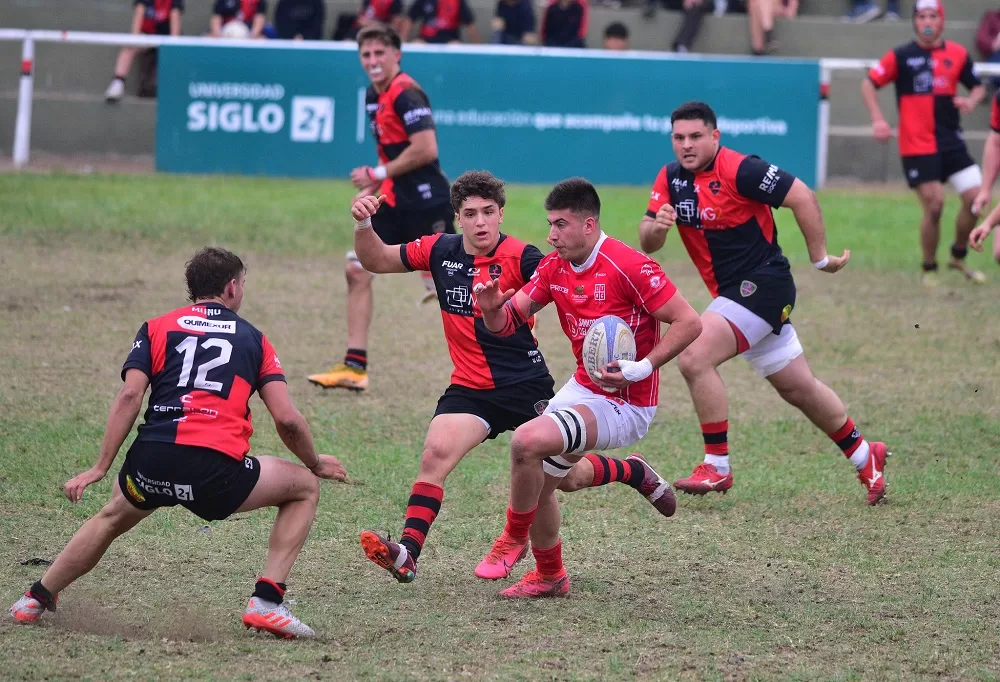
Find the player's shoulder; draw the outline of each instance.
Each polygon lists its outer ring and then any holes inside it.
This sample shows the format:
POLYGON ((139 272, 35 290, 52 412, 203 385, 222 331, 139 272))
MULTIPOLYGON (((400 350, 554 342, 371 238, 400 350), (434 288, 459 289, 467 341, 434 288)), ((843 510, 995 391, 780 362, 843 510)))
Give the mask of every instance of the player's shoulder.
POLYGON ((414 89, 418 90, 422 92, 422 88, 416 80, 408 74, 404 72, 400 72, 393 80, 389 90, 393 91, 397 95, 405 90, 414 89))
POLYGON ((600 247, 599 254, 609 261, 620 270, 626 270, 636 265, 640 265, 651 260, 650 257, 631 246, 613 237, 606 237, 600 247))
POLYGON ((501 234, 501 239, 495 252, 495 256, 519 257, 524 253, 525 249, 532 245, 508 234, 501 234))
POLYGON ((923 56, 926 53, 916 40, 912 40, 899 45, 887 51, 887 54, 892 53, 898 58, 904 58, 915 55, 923 56))
POLYGON ((412 242, 419 248, 424 248, 429 249, 433 252, 445 254, 452 254, 464 250, 462 235, 454 233, 439 233, 430 235, 423 236, 412 242))
POLYGON ((945 40, 943 45, 946 56, 946 58, 950 57, 959 60, 964 60, 969 56, 969 52, 967 48, 961 44, 950 40, 945 40))
POLYGON ((557 274, 560 268, 561 259, 556 251, 553 251, 543 256, 535 270, 535 275, 542 274, 549 276, 557 274))
POLYGON ((742 153, 727 147, 721 146, 715 161, 716 172, 721 176, 728 179, 735 179, 741 165, 748 159, 761 159, 759 157, 742 153))

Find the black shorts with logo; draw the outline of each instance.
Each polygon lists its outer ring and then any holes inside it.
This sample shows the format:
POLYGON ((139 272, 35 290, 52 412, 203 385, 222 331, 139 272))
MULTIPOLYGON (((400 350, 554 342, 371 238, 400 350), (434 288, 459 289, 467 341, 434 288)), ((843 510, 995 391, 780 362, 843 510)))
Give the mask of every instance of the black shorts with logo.
POLYGON ((930 182, 947 182, 951 176, 976 164, 968 152, 966 146, 962 146, 938 152, 934 154, 901 157, 903 169, 909 188, 915 188, 922 184, 930 182))
POLYGON ((372 227, 386 245, 397 245, 417 240, 422 237, 438 233, 455 234, 454 212, 449 201, 426 209, 412 210, 401 209, 387 205, 381 206, 372 219, 372 227))
POLYGON ((550 374, 506 387, 490 389, 475 389, 454 384, 450 385, 439 399, 435 412, 435 416, 443 414, 471 414, 480 418, 489 424, 490 430, 487 439, 494 439, 503 432, 510 431, 540 415, 554 395, 554 382, 550 374))
POLYGON ((719 290, 718 295, 726 298, 745 308, 768 323, 776 334, 780 332, 782 326, 789 321, 789 317, 796 300, 796 288, 788 262, 783 256, 779 261, 771 261, 745 276, 742 280, 719 290))
POLYGON ((221 520, 233 514, 248 498, 260 477, 260 464, 256 458, 247 456, 241 461, 212 449, 167 443, 146 441, 135 441, 129 450, 118 476, 119 484, 124 495, 135 507, 146 510, 179 505, 206 520, 221 520))

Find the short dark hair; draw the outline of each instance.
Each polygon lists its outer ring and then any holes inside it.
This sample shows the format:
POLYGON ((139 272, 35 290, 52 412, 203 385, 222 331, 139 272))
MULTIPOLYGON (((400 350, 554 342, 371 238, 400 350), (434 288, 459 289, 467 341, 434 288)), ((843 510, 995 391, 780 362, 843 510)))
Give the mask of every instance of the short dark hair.
POLYGON ((599 196, 593 184, 581 177, 574 177, 562 181, 555 185, 546 198, 544 206, 547 211, 564 210, 569 210, 575 213, 593 217, 599 219, 601 206, 599 196))
POLYGON ((681 105, 674 110, 671 115, 671 125, 678 120, 701 120, 710 128, 715 129, 717 126, 717 121, 716 114, 708 104, 700 101, 690 101, 681 105))
POLYGON ((605 38, 610 38, 629 39, 629 32, 627 26, 620 22, 612 22, 605 28, 604 35, 605 38))
POLYGON ((359 49, 365 42, 373 40, 378 41, 387 47, 393 47, 398 50, 401 50, 402 41, 398 33, 390 27, 379 25, 373 25, 361 29, 357 35, 357 42, 359 49))
POLYGON ((459 176, 451 186, 450 195, 451 204, 455 212, 458 213, 463 202, 470 197, 478 197, 496 202, 499 207, 504 207, 506 199, 504 182, 496 177, 490 172, 481 170, 465 171, 459 176))
POLYGON ((224 293, 226 285, 232 280, 237 278, 246 271, 245 265, 239 256, 225 249, 217 247, 205 247, 200 250, 187 262, 185 272, 189 298, 193 302, 202 299, 220 296, 224 293))

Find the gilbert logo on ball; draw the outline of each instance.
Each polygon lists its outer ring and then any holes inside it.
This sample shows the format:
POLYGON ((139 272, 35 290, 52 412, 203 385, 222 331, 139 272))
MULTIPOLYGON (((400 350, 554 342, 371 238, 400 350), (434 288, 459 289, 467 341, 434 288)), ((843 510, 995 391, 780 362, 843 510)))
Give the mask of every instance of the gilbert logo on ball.
POLYGON ((632 330, 624 320, 616 316, 604 316, 594 321, 587 331, 583 343, 581 354, 584 368, 593 381, 599 382, 598 374, 604 366, 616 360, 625 360, 634 361, 636 357, 636 349, 635 340, 632 330))

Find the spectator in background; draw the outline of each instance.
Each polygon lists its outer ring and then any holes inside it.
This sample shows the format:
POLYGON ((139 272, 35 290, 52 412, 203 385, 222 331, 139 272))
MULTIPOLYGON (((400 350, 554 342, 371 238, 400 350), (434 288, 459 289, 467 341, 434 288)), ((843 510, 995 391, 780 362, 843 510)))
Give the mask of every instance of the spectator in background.
MULTIPOLYGON (((1000 10, 994 10, 983 13, 976 35, 976 45, 984 61, 995 63, 1000 63, 1000 10)), ((993 88, 1000 90, 1000 78, 992 77, 989 81, 993 88)))
MULTIPOLYGON (((131 34, 179 36, 181 31, 181 19, 184 8, 184 0, 135 0, 131 30, 131 34)), ((156 84, 156 49, 148 48, 122 47, 116 61, 113 78, 104 94, 108 102, 118 102, 124 94, 125 82, 136 56, 141 53, 145 59, 140 69, 140 96, 155 96, 156 84)))
MULTIPOLYGON (((690 51, 693 42, 700 29, 704 15, 715 7, 716 3, 712 0, 666 0, 665 4, 668 9, 678 11, 684 11, 684 16, 681 26, 672 43, 672 50, 679 53, 686 53, 690 51)), ((645 12, 646 17, 651 16, 656 5, 648 5, 645 12)), ((723 14, 728 7, 722 7, 723 14)))
POLYGON ((388 26, 398 33, 403 19, 403 7, 402 0, 363 0, 358 14, 343 13, 338 16, 337 25, 332 36, 332 40, 346 40, 355 41, 358 33, 363 27, 378 25, 388 26))
POLYGON ((406 17, 402 20, 400 34, 404 42, 408 41, 413 22, 420 22, 420 29, 414 41, 438 44, 463 42, 459 29, 465 28, 467 42, 479 43, 480 39, 475 23, 475 17, 466 0, 414 0, 406 17))
POLYGON ((247 28, 247 38, 255 39, 267 37, 277 37, 277 33, 272 26, 267 25, 267 0, 216 0, 210 20, 210 35, 214 37, 222 37, 227 26, 233 22, 239 22, 247 28))
POLYGON ((624 51, 630 49, 630 41, 628 28, 621 22, 613 22, 606 27, 604 33, 604 42, 603 46, 605 50, 624 51))
MULTIPOLYGON (((866 23, 874 20, 884 15, 878 2, 867 0, 852 0, 852 7, 848 14, 843 17, 846 21, 857 23, 866 23)), ((900 16, 899 10, 900 8, 899 0, 888 0, 887 5, 887 9, 883 18, 888 21, 900 21, 900 16)))
POLYGON ((325 5, 323 0, 278 0, 274 20, 275 28, 279 38, 299 40, 321 40, 325 19, 325 5))
POLYGON ((543 16, 541 28, 541 39, 544 46, 557 47, 569 47, 584 48, 588 29, 589 15, 589 7, 586 0, 550 0, 543 16))
POLYGON ((775 16, 790 18, 797 16, 799 5, 798 0, 748 0, 747 6, 752 54, 759 56, 773 52, 777 49, 777 42, 774 37, 774 20, 775 16))
POLYGON ((523 44, 528 45, 536 45, 538 41, 535 12, 531 0, 498 0, 492 24, 494 43, 513 45, 523 44))

